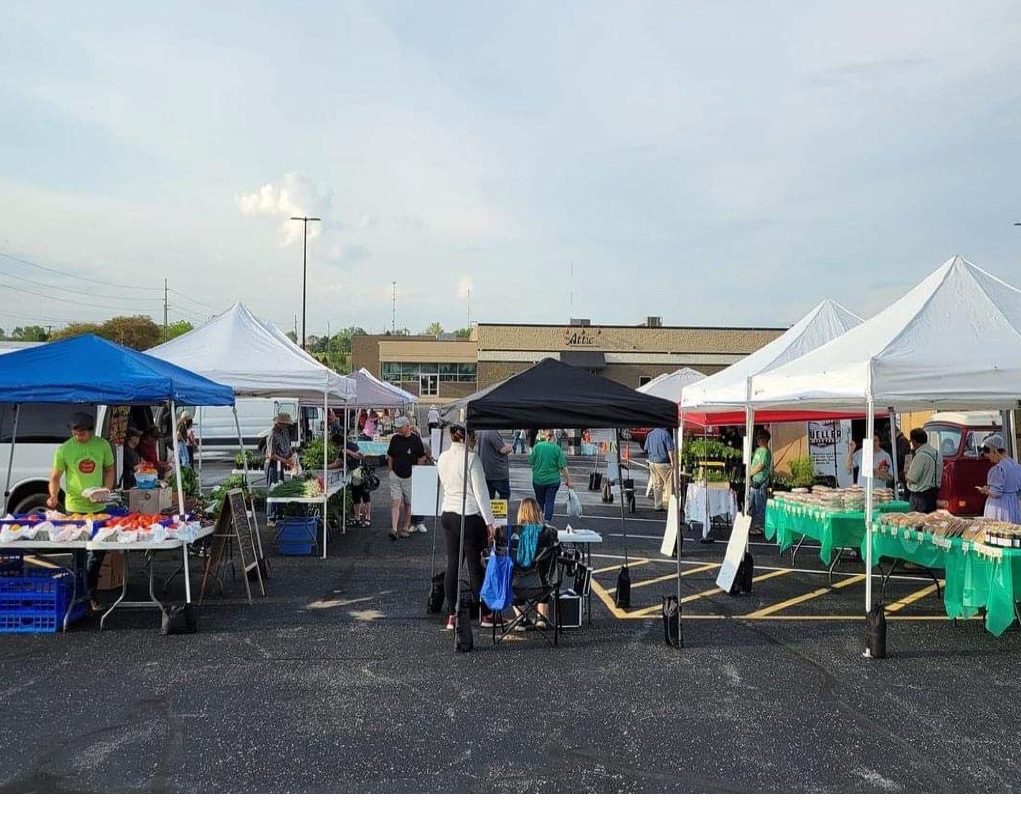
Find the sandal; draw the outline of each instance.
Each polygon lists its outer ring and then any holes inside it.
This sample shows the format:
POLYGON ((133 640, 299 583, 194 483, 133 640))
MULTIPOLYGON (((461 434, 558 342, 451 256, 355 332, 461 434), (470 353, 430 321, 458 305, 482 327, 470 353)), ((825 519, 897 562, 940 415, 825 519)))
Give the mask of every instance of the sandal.
POLYGON ((388 532, 388 537, 391 541, 395 541, 398 539, 399 535, 396 530, 392 530, 388 532))

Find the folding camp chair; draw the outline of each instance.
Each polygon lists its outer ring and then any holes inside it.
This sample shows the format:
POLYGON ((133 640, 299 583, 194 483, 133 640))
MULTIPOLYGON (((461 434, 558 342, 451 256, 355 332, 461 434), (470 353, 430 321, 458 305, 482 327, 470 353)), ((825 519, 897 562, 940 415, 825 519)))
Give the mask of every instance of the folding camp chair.
POLYGON ((558 619, 558 609, 565 564, 574 562, 564 558, 554 528, 544 526, 532 564, 526 568, 519 564, 519 548, 521 527, 516 525, 512 532, 510 547, 510 554, 515 563, 512 576, 513 603, 518 612, 508 621, 494 613, 493 630, 493 644, 497 643, 519 627, 530 621, 538 626, 535 630, 554 648, 558 645, 561 628, 558 619), (545 603, 547 614, 542 614, 538 608, 545 603))

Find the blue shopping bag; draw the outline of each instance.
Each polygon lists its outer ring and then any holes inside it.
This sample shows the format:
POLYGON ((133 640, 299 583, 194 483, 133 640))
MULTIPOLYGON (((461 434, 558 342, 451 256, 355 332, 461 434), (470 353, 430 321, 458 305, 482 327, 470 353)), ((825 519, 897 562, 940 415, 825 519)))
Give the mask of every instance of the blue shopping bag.
POLYGON ((488 561, 481 591, 481 598, 490 609, 495 612, 500 612, 509 607, 513 602, 512 583, 513 562, 510 557, 491 554, 488 561))

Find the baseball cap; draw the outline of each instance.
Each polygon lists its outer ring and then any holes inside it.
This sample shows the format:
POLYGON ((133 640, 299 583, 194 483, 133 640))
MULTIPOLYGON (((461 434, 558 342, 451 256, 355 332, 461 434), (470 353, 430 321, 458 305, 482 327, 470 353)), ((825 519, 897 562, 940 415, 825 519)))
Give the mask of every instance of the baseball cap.
POLYGON ((93 415, 87 412, 77 412, 73 414, 70 424, 70 429, 85 430, 94 430, 95 426, 95 419, 93 415))

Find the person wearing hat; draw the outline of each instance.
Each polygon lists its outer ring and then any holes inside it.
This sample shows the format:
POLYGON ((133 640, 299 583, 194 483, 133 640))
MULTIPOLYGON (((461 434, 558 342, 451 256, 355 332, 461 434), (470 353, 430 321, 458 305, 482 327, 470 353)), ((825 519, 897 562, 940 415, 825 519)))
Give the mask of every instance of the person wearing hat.
MULTIPOLYGON (((47 507, 54 509, 58 508, 61 480, 64 480, 65 508, 70 513, 88 513, 99 512, 105 509, 105 504, 94 502, 82 495, 86 490, 103 487, 113 490, 115 474, 113 450, 107 439, 94 436, 95 420, 92 414, 84 412, 74 413, 70 426, 72 436, 57 448, 49 481, 47 507)), ((93 611, 101 611, 104 607, 94 598, 103 559, 103 552, 91 552, 87 564, 87 586, 93 611)))
MULTIPOLYGON (((273 427, 269 436, 266 447, 267 486, 270 487, 283 479, 284 470, 293 470, 297 461, 295 452, 293 448, 290 429, 293 423, 290 413, 281 412, 275 417, 273 427)), ((275 525, 275 509, 268 512, 267 524, 275 525)))
POLYGON ((987 497, 983 514, 987 518, 1016 524, 1021 522, 1021 507, 1018 496, 1021 491, 1021 465, 1007 455, 1002 435, 994 433, 985 438, 981 447, 981 454, 993 464, 987 474, 987 485, 976 488, 987 497))
POLYGON ((138 448, 143 435, 142 431, 135 427, 129 427, 126 432, 123 450, 123 468, 121 482, 121 488, 127 490, 135 487, 135 469, 143 460, 138 448))
POLYGON ((388 535, 391 540, 407 538, 410 532, 411 506, 411 491, 412 469, 415 464, 425 463, 428 459, 423 443, 420 437, 412 432, 410 422, 407 417, 401 416, 395 422, 396 433, 391 437, 386 456, 388 469, 391 498, 391 515, 392 527, 388 535))

